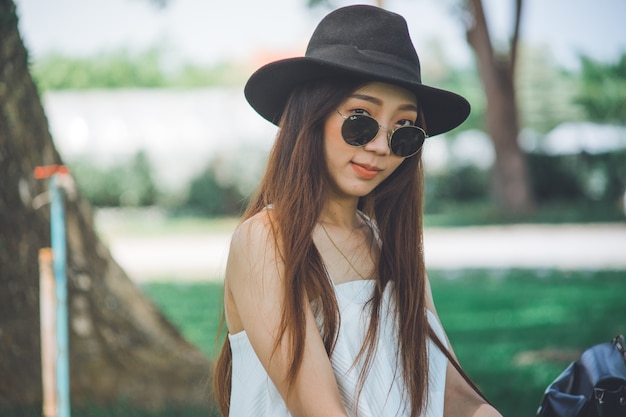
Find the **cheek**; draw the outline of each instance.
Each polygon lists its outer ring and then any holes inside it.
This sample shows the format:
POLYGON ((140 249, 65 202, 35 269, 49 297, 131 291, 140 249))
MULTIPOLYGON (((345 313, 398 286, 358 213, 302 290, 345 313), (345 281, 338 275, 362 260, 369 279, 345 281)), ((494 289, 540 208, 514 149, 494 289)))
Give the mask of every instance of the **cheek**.
POLYGON ((350 151, 351 147, 345 143, 341 135, 340 126, 338 127, 332 124, 327 122, 324 131, 324 150, 326 157, 333 157, 337 158, 340 155, 345 155, 350 151))

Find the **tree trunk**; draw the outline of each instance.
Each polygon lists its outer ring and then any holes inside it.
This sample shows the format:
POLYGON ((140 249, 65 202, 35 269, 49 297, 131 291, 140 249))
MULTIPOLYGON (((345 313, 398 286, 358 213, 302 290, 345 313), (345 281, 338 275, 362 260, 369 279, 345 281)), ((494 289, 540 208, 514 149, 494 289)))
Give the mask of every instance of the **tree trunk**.
POLYGON ((534 209, 534 200, 529 179, 525 156, 518 143, 519 127, 518 112, 514 82, 515 57, 517 48, 521 0, 517 0, 517 11, 515 32, 512 38, 509 56, 496 56, 493 50, 481 0, 471 0, 471 10, 474 23, 467 29, 467 39, 477 58, 478 70, 483 83, 487 99, 486 116, 486 129, 493 142, 496 156, 493 179, 493 189, 495 197, 503 209, 512 214, 527 214, 534 209))
MULTIPOLYGON (((95 233, 91 207, 77 194, 66 203, 68 254, 68 300, 71 397, 73 404, 109 404, 120 401, 151 409, 180 405, 211 409, 209 379, 210 363, 196 348, 190 345, 128 278, 95 233)), ((39 319, 39 288, 38 253, 40 248, 50 246, 49 205, 34 209, 33 198, 47 190, 47 180, 35 180, 33 173, 36 166, 63 163, 52 141, 41 102, 28 70, 27 55, 18 31, 15 6, 11 0, 0 0, 0 288, 0 407, 40 406, 42 401, 42 386, 39 319)))

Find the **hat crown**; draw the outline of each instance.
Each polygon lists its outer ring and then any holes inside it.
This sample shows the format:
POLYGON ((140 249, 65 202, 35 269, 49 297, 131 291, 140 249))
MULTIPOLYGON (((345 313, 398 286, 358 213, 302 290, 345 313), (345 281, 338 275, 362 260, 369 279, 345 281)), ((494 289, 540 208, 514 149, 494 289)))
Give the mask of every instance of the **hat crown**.
POLYGON ((333 61, 340 60, 345 66, 347 58, 357 54, 371 63, 381 60, 387 65, 393 62, 404 70, 403 72, 417 82, 421 82, 419 58, 413 46, 406 21, 402 16, 375 6, 360 5, 343 7, 332 12, 322 19, 312 35, 305 54, 306 57, 316 58, 333 61))

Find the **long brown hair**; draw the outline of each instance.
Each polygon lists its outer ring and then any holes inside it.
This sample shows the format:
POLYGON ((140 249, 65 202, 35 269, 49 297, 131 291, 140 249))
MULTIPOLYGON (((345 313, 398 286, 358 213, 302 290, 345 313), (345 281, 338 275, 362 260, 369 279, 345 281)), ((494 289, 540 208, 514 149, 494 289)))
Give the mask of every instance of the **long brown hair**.
MULTIPOLYGON (((273 206, 271 218, 275 241, 280 243, 280 255, 284 264, 285 287, 283 311, 279 334, 285 335, 292 349, 287 379, 290 384, 294 382, 301 364, 305 340, 305 315, 302 301, 316 299, 323 322, 321 333, 328 355, 332 353, 339 325, 339 313, 331 282, 328 278, 321 257, 312 240, 312 233, 324 206, 327 170, 324 157, 323 130, 325 120, 348 95, 364 84, 365 80, 335 78, 308 83, 301 86, 292 93, 285 108, 275 144, 270 154, 267 168, 257 193, 251 201, 242 219, 249 219, 269 205, 273 206)), ((360 200, 359 208, 376 223, 380 234, 381 249, 377 267, 378 273, 377 285, 371 299, 371 320, 361 354, 365 355, 365 366, 361 374, 361 386, 371 363, 377 337, 384 291, 388 284, 392 283, 403 378, 407 388, 411 416, 419 416, 427 400, 428 366, 426 347, 428 328, 425 312, 425 274, 422 245, 422 215, 423 177, 420 153, 404 161, 392 174, 371 193, 360 200)), ((215 366, 213 386, 216 400, 223 415, 228 415, 230 398, 232 360, 229 342, 227 337, 215 366)), ((279 337, 274 348, 281 342, 279 337)))

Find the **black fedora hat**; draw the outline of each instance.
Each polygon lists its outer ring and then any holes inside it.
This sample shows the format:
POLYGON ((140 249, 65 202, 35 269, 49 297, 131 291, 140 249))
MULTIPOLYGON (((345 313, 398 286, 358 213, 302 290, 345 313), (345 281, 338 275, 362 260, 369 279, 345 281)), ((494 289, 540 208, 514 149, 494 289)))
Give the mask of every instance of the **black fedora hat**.
POLYGON ((406 21, 402 16, 377 7, 365 5, 355 5, 336 9, 320 21, 311 38, 304 57, 291 58, 272 62, 258 69, 249 79, 244 90, 246 98, 250 104, 260 115, 274 124, 278 124, 290 93, 297 86, 308 81, 337 76, 354 75, 369 80, 383 81, 402 86, 414 92, 424 112, 427 134, 432 136, 446 132, 460 125, 469 116, 470 106, 466 99, 454 93, 422 84, 419 59, 410 38, 406 21))

